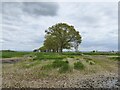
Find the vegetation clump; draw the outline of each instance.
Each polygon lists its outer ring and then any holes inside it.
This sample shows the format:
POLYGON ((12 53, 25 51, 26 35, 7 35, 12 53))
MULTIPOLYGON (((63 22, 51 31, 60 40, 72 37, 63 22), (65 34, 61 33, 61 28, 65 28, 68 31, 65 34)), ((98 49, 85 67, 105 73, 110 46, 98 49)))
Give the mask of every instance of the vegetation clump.
POLYGON ((95 63, 96 62, 92 61, 87 62, 91 65, 95 65, 95 63))
POLYGON ((74 69, 81 70, 85 68, 84 64, 81 62, 77 62, 75 63, 74 64, 74 69))
POLYGON ((66 61, 58 60, 53 61, 51 64, 46 65, 41 68, 44 70, 51 70, 52 68, 57 69, 58 69, 60 73, 64 73, 68 71, 69 71, 70 68, 69 63, 66 59, 66 61))

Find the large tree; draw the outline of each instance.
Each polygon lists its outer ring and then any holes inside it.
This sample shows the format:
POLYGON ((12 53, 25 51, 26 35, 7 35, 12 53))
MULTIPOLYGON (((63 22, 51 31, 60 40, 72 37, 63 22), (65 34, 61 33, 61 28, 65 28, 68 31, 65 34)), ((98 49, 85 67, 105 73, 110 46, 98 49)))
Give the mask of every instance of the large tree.
POLYGON ((77 52, 78 48, 78 47, 81 42, 81 36, 78 31, 75 30, 74 26, 71 26, 65 23, 59 23, 57 24, 56 24, 48 28, 49 29, 44 32, 46 32, 44 44, 45 46, 46 47, 50 49, 53 49, 54 52, 54 50, 57 51, 62 52, 64 48, 65 49, 71 49, 69 48, 74 47, 76 50, 77 52))

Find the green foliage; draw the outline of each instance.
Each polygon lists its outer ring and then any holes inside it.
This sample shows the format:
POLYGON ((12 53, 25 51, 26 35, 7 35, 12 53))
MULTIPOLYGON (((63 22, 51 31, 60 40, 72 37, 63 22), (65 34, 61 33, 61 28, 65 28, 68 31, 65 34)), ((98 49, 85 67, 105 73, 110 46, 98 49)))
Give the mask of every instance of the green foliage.
POLYGON ((74 29, 74 26, 71 26, 65 23, 60 23, 56 24, 48 28, 49 29, 44 32, 46 32, 44 44, 46 48, 47 46, 47 50, 50 51, 52 50, 54 52, 62 52, 63 49, 71 49, 69 48, 73 47, 77 50, 79 45, 81 42, 81 37, 79 33, 79 32, 74 29))
POLYGON ((46 52, 46 47, 44 46, 41 47, 37 50, 40 50, 42 52, 46 52))
POLYGON ((84 69, 85 66, 80 62, 76 62, 75 64, 74 62, 74 69, 80 70, 84 69))

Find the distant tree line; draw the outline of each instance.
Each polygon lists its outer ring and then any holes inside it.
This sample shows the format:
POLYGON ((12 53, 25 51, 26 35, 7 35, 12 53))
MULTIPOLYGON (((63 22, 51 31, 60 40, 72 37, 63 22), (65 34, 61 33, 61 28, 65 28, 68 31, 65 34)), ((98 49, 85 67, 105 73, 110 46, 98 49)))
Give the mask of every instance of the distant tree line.
POLYGON ((56 24, 48 28, 48 30, 45 30, 45 39, 42 47, 41 47, 38 49, 42 52, 63 52, 63 49, 71 49, 73 46, 75 50, 78 51, 78 48, 81 42, 81 36, 79 32, 75 30, 74 26, 71 26, 65 23, 59 23, 57 24, 56 24))

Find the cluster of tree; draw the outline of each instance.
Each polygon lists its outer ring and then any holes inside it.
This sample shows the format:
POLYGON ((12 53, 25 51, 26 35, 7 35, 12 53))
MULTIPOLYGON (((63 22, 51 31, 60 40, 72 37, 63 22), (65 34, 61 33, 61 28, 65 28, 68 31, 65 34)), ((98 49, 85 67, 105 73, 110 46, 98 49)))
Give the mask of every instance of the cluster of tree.
POLYGON ((65 23, 59 23, 57 24, 56 24, 48 28, 48 30, 45 30, 45 34, 46 33, 44 42, 43 46, 38 49, 42 52, 63 52, 63 49, 71 49, 73 46, 77 52, 78 50, 78 46, 80 45, 81 41, 81 36, 78 31, 77 32, 74 28, 74 26, 71 26, 65 23))

